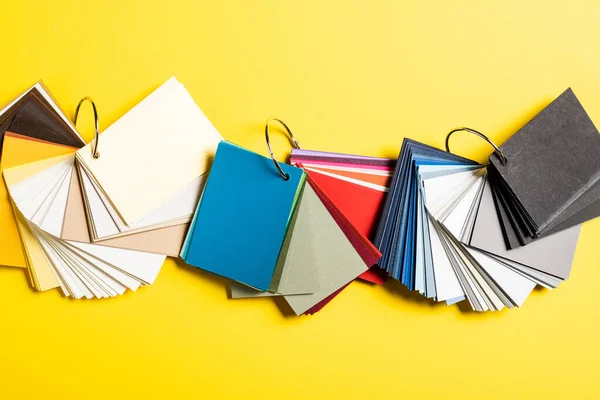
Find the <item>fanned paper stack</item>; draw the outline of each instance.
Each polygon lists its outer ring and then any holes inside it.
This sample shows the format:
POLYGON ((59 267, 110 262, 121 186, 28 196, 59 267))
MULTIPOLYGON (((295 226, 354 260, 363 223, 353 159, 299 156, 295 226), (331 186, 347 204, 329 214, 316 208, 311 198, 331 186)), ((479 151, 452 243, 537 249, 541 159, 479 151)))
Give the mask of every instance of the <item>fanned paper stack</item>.
MULTIPOLYGON (((99 138, 100 157, 93 158, 91 143, 78 150, 84 144, 73 126, 48 96, 37 114, 27 113, 27 124, 7 124, 5 136, 2 163, 3 174, 33 285, 40 291, 60 287, 65 295, 75 298, 101 298, 112 297, 154 282, 167 255, 178 256, 203 186, 210 159, 221 137, 195 104, 183 86, 172 78, 105 131, 99 138), (20 126, 33 127, 32 132, 49 132, 41 136, 32 134, 20 126), (53 127, 43 130, 50 123, 67 127, 60 132, 53 127)), ((4 112, 14 115, 18 100, 4 112)), ((38 85, 28 92, 38 92, 44 89, 38 85)), ((38 98, 27 94, 23 98, 38 98)))
POLYGON ((490 159, 491 164, 487 168, 474 162, 408 139, 404 141, 375 241, 382 254, 379 264, 390 276, 427 297, 450 304, 466 299, 475 311, 500 310, 505 307, 521 306, 536 284, 552 289, 569 277, 581 223, 600 215, 597 191, 600 167, 597 155, 600 150, 600 136, 570 88, 512 137, 490 159))
MULTIPOLYGON (((388 190, 395 161, 382 158, 297 149, 293 148, 289 162, 303 168, 308 174, 310 180, 317 189, 319 196, 328 206, 328 210, 334 217, 367 266, 372 267, 381 258, 381 253, 370 241, 374 234, 380 210, 388 190)), ((362 280, 380 284, 386 279, 376 270, 371 269, 360 276, 362 280)))
POLYGON ((581 224, 600 215, 600 135, 570 88, 495 151, 488 166, 405 138, 397 160, 293 148, 289 165, 274 160, 268 137, 269 121, 279 121, 298 146, 286 124, 270 117, 265 133, 271 159, 224 141, 182 85, 172 77, 97 137, 94 142, 87 145, 41 83, 34 86, 0 112, 1 168, 5 184, 0 187, 0 217, 7 221, 1 236, 0 264, 27 268, 33 286, 40 291, 58 288, 71 298, 108 298, 154 282, 166 257, 179 255, 189 264, 230 279, 231 298, 283 297, 296 315, 317 313, 355 279, 381 285, 389 276, 428 298, 451 304, 466 300, 476 312, 521 306, 536 285, 552 289, 569 277, 581 224))
MULTIPOLYGON (((381 285, 388 275, 375 265, 382 255, 372 242, 388 191, 396 161, 382 158, 293 148, 290 159, 292 164, 302 167, 309 176, 309 182, 316 187, 320 197, 327 206, 328 210, 353 246, 370 269, 361 275, 359 279, 381 285)), ((311 314, 320 310, 347 286, 344 286, 307 312, 311 314)))
MULTIPOLYGON (((72 148, 68 149, 57 146, 55 151, 44 151, 45 148, 32 150, 22 149, 16 149, 12 152, 3 147, 0 168, 4 169, 63 154, 76 148, 83 146, 85 143, 68 119, 64 115, 45 87, 39 82, 17 98, 0 112, 0 143, 5 145, 11 140, 5 137, 7 132, 12 132, 25 139, 32 139, 28 143, 36 141, 46 141, 72 148)), ((0 183, 0 217, 5 223, 0 233, 1 250, 0 255, 0 265, 26 268, 25 258, 12 208, 5 185, 0 183)))
MULTIPOLYGON (((502 220, 503 209, 499 207, 488 168, 468 159, 407 139, 403 143, 398 161, 371 157, 293 149, 290 162, 298 168, 278 163, 274 167, 269 159, 225 142, 218 147, 214 165, 182 254, 183 259, 190 264, 231 279, 231 298, 282 296, 296 314, 311 314, 320 310, 356 278, 380 284, 389 276, 428 297, 451 304, 467 300, 475 311, 498 310, 522 305, 536 284, 552 289, 568 277, 578 238, 579 224, 570 226, 518 248, 509 248, 502 220)), ((572 111, 550 105, 549 109, 559 108, 551 120, 556 122, 562 114, 566 119, 572 111)), ((579 129, 573 120, 568 123, 573 138, 575 132, 589 132, 587 124, 579 129)), ((549 127, 539 123, 539 116, 531 123, 543 132, 550 132, 549 127)))
POLYGON ((341 289, 370 268, 328 209, 332 206, 319 195, 319 189, 302 169, 277 162, 280 172, 272 160, 227 142, 221 142, 217 150, 214 163, 181 256, 187 263, 232 280, 231 293, 234 298, 274 296, 282 296, 296 314, 317 312, 341 289))
POLYGON ((380 271, 370 270, 381 255, 369 240, 373 232, 387 192, 394 160, 294 149, 291 161, 303 169, 279 163, 280 172, 270 159, 259 155, 227 142, 222 142, 218 147, 208 181, 181 256, 189 264, 231 279, 231 298, 244 298, 274 296, 282 296, 296 314, 313 314, 321 309, 352 281, 358 277, 374 283, 381 283, 385 280, 380 271), (352 196, 357 201, 347 201, 348 196, 352 196))

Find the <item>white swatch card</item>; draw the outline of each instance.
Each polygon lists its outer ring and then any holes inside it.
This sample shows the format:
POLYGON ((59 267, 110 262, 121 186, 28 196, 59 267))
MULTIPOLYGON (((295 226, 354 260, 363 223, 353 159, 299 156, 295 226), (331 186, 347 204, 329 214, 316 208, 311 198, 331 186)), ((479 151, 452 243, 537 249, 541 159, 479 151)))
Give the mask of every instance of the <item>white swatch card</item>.
POLYGON ((65 295, 76 299, 107 298, 123 294, 127 289, 136 290, 139 286, 153 284, 166 257, 164 255, 92 244, 65 241, 58 237, 64 221, 68 190, 72 174, 74 157, 69 155, 44 160, 5 170, 4 178, 18 216, 24 220, 20 227, 22 235, 30 235, 42 252, 42 257, 29 258, 29 268, 38 281, 42 276, 45 283, 35 285, 40 291, 59 287, 65 295))
POLYGON ((98 149, 101 157, 93 159, 90 143, 77 152, 76 157, 92 181, 101 189, 125 223, 130 226, 141 220, 187 185, 208 171, 215 150, 222 137, 198 107, 183 85, 174 78, 171 78, 107 129, 100 135, 98 149))

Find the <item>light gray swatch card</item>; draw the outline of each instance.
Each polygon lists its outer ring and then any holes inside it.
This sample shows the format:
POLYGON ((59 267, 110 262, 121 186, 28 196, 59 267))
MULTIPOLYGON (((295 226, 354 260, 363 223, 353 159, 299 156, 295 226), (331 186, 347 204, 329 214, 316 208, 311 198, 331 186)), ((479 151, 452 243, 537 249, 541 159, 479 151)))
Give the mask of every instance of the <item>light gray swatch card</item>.
POLYGON ((286 301, 297 315, 302 314, 356 278, 368 269, 362 259, 308 182, 304 191, 303 203, 309 211, 311 224, 312 243, 314 252, 314 260, 318 281, 318 289, 312 294, 284 296, 286 301))
POLYGON ((580 225, 578 225, 537 240, 527 245, 510 250, 506 248, 499 218, 496 212, 491 190, 488 183, 486 183, 477 215, 473 235, 469 244, 474 247, 501 257, 563 279, 567 279, 570 273, 580 230, 580 225))

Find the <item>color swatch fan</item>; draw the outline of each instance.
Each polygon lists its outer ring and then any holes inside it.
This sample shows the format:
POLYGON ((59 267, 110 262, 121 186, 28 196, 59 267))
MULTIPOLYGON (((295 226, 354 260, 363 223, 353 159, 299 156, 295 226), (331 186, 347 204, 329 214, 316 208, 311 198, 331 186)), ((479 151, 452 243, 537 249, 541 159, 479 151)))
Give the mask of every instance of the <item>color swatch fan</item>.
MULTIPOLYGON (((576 178, 583 170, 600 172, 600 165, 584 154, 600 146, 600 138, 572 92, 568 90, 518 132, 490 158, 491 164, 487 168, 472 161, 407 139, 403 143, 390 191, 374 243, 383 251, 379 264, 390 276, 427 297, 452 304, 466 299, 475 311, 497 310, 521 305, 537 284, 552 289, 569 277, 581 223, 599 215, 596 201, 594 173, 588 172, 585 180, 576 178), (560 159, 544 153, 566 151, 557 146, 564 141, 573 141, 570 146, 584 153, 583 157, 552 166, 545 165, 560 159), (574 217, 554 216, 562 222, 532 224, 532 215, 552 215, 544 210, 551 206, 558 210, 576 209, 574 217), (524 234, 522 242, 517 241, 517 229, 524 234), (561 186, 560 180, 578 182, 561 186), (582 192, 575 196, 573 187, 582 192), (531 192, 545 190, 545 195, 531 192), (553 182, 552 188, 542 185, 553 182), (564 199, 562 204, 556 198, 564 199)), ((485 138, 482 134, 467 128, 452 131, 467 130, 485 138)))
POLYGON ((183 85, 175 79, 171 78, 103 132, 100 137, 99 151, 92 142, 78 151, 76 155, 88 220, 94 240, 118 237, 135 232, 171 226, 189 222, 197 204, 212 157, 222 137, 198 107, 183 85))
MULTIPOLYGON (((0 144, 4 144, 4 139, 7 132, 19 135, 26 138, 41 140, 77 148, 86 144, 41 82, 36 84, 19 96, 0 112, 0 144)), ((6 188, 4 183, 0 183, 0 217, 4 222, 3 228, 0 232, 0 240, 2 247, 0 254, 0 265, 25 268, 26 264, 18 230, 6 188)), ((1 165, 2 169, 38 160, 44 157, 50 157, 58 154, 51 152, 30 153, 18 152, 11 154, 4 154, 4 149, 0 147, 1 165)))
POLYGON ((75 240, 82 240, 84 235, 82 228, 85 221, 89 229, 89 237, 92 242, 109 246, 127 248, 175 256, 179 254, 206 179, 206 174, 218 143, 223 139, 205 116, 182 84, 172 77, 103 132, 96 141, 87 145, 76 153, 76 172, 78 183, 73 183, 75 195, 70 200, 73 205, 72 212, 67 215, 68 229, 63 232, 63 237, 75 240))
MULTIPOLYGON (((271 153, 271 159, 226 142, 222 142, 218 147, 204 193, 198 207, 182 256, 187 263, 230 279, 231 297, 236 298, 283 297, 295 314, 310 314, 318 311, 352 281, 366 272, 370 266, 363 257, 379 258, 379 252, 371 245, 369 252, 361 253, 365 246, 359 238, 360 232, 348 222, 340 223, 342 214, 330 212, 337 207, 325 196, 312 178, 312 172, 306 173, 300 168, 277 162, 271 153)), ((386 167, 382 169, 383 175, 375 178, 385 184, 390 160, 384 160, 386 167)), ((379 185, 375 203, 380 204, 384 191, 379 185)), ((266 136, 269 149, 268 126, 267 121, 266 136)), ((290 135, 287 125, 281 123, 290 135)))
POLYGON ((507 248, 515 248, 600 216, 600 134, 572 90, 568 89, 503 144, 499 149, 504 158, 490 157, 490 174, 506 237, 507 248))
MULTIPOLYGON (((117 128, 125 126, 128 137, 148 133, 148 140, 160 134, 167 136, 172 119, 195 120, 205 124, 205 118, 182 85, 172 78, 113 125, 99 139, 97 131, 95 142, 81 149, 9 133, 5 136, 4 157, 10 161, 3 164, 3 174, 13 206, 19 232, 33 284, 39 291, 60 287, 65 295, 74 298, 101 298, 112 297, 154 282, 167 255, 178 255, 204 183, 204 170, 194 169, 196 175, 177 188, 159 193, 165 199, 135 223, 127 225, 92 173, 80 160, 86 159, 84 154, 90 152, 96 168, 108 177, 112 171, 105 171, 102 159, 111 160, 111 139, 120 132, 117 128), (23 153, 40 156, 20 163, 13 161, 23 153), (107 137, 102 156, 94 158, 99 143, 107 137), (154 129, 152 137, 145 118, 149 118, 154 129), (159 113, 155 107, 164 107, 159 113)), ((208 135, 215 146, 221 138, 213 128, 209 131, 199 129, 200 125, 188 125, 187 135, 202 138, 208 135)), ((198 164, 207 169, 211 155, 209 146, 194 152, 198 164)), ((138 177, 148 183, 153 180, 137 168, 138 177)), ((146 142, 149 153, 156 143, 146 142)), ((155 177, 159 183, 170 175, 155 177)), ((122 173, 120 179, 126 179, 129 175, 122 173)), ((165 145, 166 150, 178 147, 165 145)), ((170 135, 182 139, 184 135, 170 135)), ((74 136, 77 131, 71 126, 74 136)))
MULTIPOLYGON (((300 166, 309 174, 309 182, 317 188, 317 192, 338 225, 354 248, 360 255, 368 270, 359 276, 360 280, 382 285, 388 275, 375 265, 382 255, 372 242, 388 191, 396 160, 376 157, 308 150, 293 148, 289 163, 300 166)), ((310 315, 320 310, 346 287, 346 285, 308 311, 310 315)))

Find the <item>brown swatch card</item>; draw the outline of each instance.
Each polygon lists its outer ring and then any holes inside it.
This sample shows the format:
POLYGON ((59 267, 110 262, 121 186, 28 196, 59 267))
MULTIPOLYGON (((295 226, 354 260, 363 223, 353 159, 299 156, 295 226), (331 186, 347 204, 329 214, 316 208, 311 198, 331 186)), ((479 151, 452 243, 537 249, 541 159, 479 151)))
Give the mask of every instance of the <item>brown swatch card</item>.
POLYGON ((79 148, 85 144, 72 125, 66 121, 64 116, 59 115, 56 110, 58 107, 55 103, 54 107, 47 100, 50 96, 42 85, 36 85, 7 109, 0 116, 0 147, 3 141, 4 134, 8 131, 22 135, 51 142, 79 148), (46 93, 46 98, 41 92, 42 89, 46 93))

